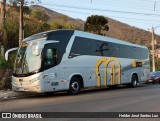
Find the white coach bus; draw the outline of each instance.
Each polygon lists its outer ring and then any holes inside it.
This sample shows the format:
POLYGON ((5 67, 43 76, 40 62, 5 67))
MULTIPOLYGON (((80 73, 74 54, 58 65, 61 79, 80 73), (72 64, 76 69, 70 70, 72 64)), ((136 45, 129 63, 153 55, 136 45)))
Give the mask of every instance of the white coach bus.
POLYGON ((78 94, 82 88, 99 87, 104 87, 116 85, 129 85, 132 87, 136 87, 138 83, 142 83, 149 79, 150 66, 149 59, 149 53, 147 47, 142 46, 107 37, 84 32, 75 30, 58 30, 54 31, 49 31, 30 36, 22 41, 21 46, 18 50, 17 56, 15 62, 12 79, 12 89, 15 91, 21 91, 43 93, 49 93, 64 90, 68 90, 72 94, 78 94))

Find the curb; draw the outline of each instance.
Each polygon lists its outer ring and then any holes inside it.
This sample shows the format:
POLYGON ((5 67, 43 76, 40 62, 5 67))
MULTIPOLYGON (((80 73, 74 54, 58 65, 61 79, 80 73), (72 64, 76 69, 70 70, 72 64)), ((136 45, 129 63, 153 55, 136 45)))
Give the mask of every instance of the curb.
POLYGON ((17 93, 19 92, 7 91, 0 91, 0 100, 11 98, 18 97, 22 95, 23 94, 17 93))

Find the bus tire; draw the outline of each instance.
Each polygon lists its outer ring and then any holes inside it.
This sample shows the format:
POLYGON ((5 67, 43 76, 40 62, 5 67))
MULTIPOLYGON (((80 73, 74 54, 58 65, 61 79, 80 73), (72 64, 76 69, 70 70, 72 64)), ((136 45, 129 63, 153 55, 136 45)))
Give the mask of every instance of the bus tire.
POLYGON ((70 82, 69 90, 69 94, 74 95, 75 95, 79 94, 80 90, 80 82, 78 78, 74 77, 73 76, 70 82))
POLYGON ((130 87, 134 88, 137 87, 138 79, 136 75, 132 75, 130 86, 130 87))

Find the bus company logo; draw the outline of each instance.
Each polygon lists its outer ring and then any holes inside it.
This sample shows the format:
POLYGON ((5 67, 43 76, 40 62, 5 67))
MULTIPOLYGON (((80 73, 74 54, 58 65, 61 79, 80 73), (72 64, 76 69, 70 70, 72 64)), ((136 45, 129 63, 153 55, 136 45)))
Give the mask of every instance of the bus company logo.
MULTIPOLYGON (((107 86, 107 68, 110 63, 113 62, 117 63, 118 67, 117 70, 118 68, 118 84, 122 83, 121 82, 121 65, 118 59, 114 58, 115 57, 105 58, 103 57, 99 59, 96 64, 96 71, 97 83, 97 87, 100 87, 101 85, 101 76, 99 70, 101 64, 104 63, 104 86, 107 86)), ((111 85, 114 85, 115 82, 116 68, 115 64, 112 64, 111 67, 111 85)))
POLYGON ((11 113, 2 113, 2 118, 12 118, 11 115, 11 113))

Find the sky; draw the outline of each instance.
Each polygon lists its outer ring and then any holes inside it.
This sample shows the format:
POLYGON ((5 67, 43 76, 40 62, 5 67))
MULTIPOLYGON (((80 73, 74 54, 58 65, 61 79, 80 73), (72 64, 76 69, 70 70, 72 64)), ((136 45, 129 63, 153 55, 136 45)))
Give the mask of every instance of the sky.
POLYGON ((60 13, 62 13, 69 16, 73 18, 77 18, 81 19, 85 21, 88 16, 93 15, 102 15, 119 21, 127 24, 133 26, 149 31, 151 31, 152 25, 155 29, 155 33, 160 35, 160 0, 41 0, 41 3, 38 4, 41 5, 45 7, 60 13))

